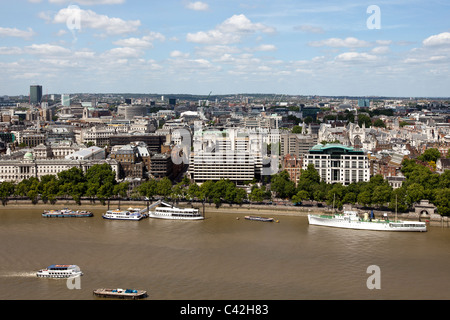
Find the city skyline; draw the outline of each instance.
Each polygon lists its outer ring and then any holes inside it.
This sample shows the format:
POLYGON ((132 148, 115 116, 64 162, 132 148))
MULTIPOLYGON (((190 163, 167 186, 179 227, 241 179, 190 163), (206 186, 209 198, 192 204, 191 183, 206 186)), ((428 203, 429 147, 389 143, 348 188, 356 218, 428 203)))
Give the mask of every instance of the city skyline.
POLYGON ((42 84, 44 93, 111 92, 148 93, 182 93, 195 95, 253 93, 277 93, 290 95, 448 97, 450 50, 450 26, 446 18, 450 12, 450 5, 442 1, 385 1, 352 3, 348 1, 322 1, 319 6, 313 1, 200 1, 172 0, 163 2, 122 0, 22 0, 2 4, 2 22, 0 26, 0 67, 2 71, 0 95, 28 95, 30 84, 42 84), (380 12, 370 10, 374 4, 380 12))

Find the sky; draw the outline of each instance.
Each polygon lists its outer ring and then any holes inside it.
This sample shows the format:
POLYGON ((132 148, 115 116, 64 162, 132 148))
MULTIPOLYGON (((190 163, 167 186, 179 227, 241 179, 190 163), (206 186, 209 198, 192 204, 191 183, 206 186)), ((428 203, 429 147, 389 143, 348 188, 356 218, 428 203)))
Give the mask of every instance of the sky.
POLYGON ((12 1, 0 0, 0 95, 29 95, 29 85, 42 84, 44 94, 81 93, 129 93, 188 94, 205 95, 267 93, 295 95, 327 95, 429 97, 450 97, 450 0, 372 0, 368 1, 294 0, 204 0, 200 1, 180 0, 151 1, 137 0, 20 0, 12 1))

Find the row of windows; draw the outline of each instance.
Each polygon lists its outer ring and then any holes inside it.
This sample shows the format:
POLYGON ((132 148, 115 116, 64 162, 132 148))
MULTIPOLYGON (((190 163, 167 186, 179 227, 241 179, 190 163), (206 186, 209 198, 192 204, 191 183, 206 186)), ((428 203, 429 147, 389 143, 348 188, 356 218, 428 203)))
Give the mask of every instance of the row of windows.
MULTIPOLYGON (((325 161, 315 160, 314 163, 312 161, 308 162, 313 164, 316 168, 321 167, 341 167, 341 161, 325 161)), ((343 164, 345 168, 350 168, 350 164, 352 168, 361 168, 368 167, 368 163, 363 161, 343 161, 342 164, 343 164)), ((308 163, 306 159, 305 163, 308 163)))
MULTIPOLYGON (((343 160, 367 160, 367 157, 363 156, 341 156, 340 159, 343 160)), ((305 159, 329 159, 330 157, 330 155, 307 155, 306 154, 305 159)))

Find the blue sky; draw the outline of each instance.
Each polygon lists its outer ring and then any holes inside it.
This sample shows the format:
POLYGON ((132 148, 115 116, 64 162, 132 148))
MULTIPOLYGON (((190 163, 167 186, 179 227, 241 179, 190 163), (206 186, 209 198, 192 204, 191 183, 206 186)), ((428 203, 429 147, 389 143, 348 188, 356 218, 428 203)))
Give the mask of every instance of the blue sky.
POLYGON ((30 84, 41 84, 47 93, 175 93, 202 94, 269 93, 303 95, 318 95, 439 96, 450 97, 450 2, 446 0, 333 1, 261 0, 204 0, 200 1, 180 0, 152 1, 130 0, 18 0, 0 2, 0 95, 28 94, 30 84), (366 10, 373 4, 379 8, 379 19, 370 20, 376 12, 366 10), (371 28, 367 20, 379 22, 379 28, 371 28))

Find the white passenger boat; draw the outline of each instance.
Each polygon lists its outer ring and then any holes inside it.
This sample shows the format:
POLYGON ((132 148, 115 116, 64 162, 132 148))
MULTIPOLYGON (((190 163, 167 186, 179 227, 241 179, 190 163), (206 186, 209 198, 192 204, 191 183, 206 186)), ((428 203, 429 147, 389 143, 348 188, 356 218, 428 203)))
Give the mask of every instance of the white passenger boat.
POLYGON ((75 277, 83 275, 83 274, 80 269, 77 265, 71 265, 53 264, 44 269, 39 270, 36 275, 38 276, 36 277, 57 278, 68 278, 75 277))
POLYGON ((373 219, 369 219, 366 214, 366 217, 361 219, 356 211, 344 211, 344 214, 324 215, 308 215, 308 221, 310 225, 355 229, 365 230, 386 231, 415 231, 422 232, 427 231, 426 222, 392 220, 373 219))
POLYGON ((116 220, 131 220, 138 221, 146 217, 146 215, 141 212, 137 210, 124 210, 117 209, 113 210, 108 210, 101 216, 105 219, 116 220))
POLYGON ((169 219, 180 220, 201 220, 205 217, 200 213, 198 209, 192 208, 181 208, 175 207, 163 201, 159 201, 152 205, 152 207, 158 204, 162 204, 162 207, 156 207, 153 211, 149 209, 148 216, 151 218, 169 219))

